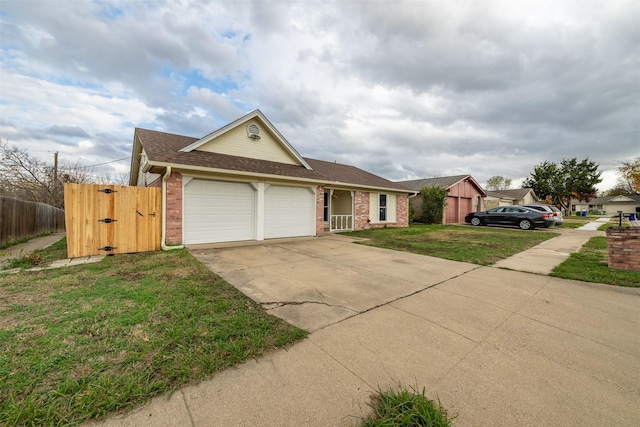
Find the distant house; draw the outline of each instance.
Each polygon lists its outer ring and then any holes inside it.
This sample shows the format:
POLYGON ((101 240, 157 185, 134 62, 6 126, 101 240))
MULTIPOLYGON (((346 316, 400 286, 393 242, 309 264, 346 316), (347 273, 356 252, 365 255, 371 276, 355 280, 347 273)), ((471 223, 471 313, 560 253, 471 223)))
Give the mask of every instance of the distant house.
POLYGON ((493 191, 487 191, 487 196, 484 200, 485 208, 488 209, 499 206, 505 206, 527 204, 534 204, 539 202, 539 198, 531 188, 523 188, 521 189, 512 189, 493 191))
POLYGON ((624 213, 636 213, 638 208, 640 208, 640 195, 630 196, 618 195, 620 196, 612 196, 595 198, 587 202, 577 200, 572 202, 571 210, 578 212, 585 211, 590 212, 594 212, 609 215, 615 215, 618 211, 622 211, 624 213))
MULTIPOLYGON (((447 224, 464 222, 465 216, 469 213, 484 209, 482 199, 488 195, 485 191, 470 175, 459 175, 453 176, 405 181, 397 182, 405 187, 418 192, 427 187, 439 187, 447 190, 447 197, 445 211, 443 218, 443 222, 447 224)), ((422 200, 419 195, 414 197, 409 200, 417 218, 422 215, 422 200)))

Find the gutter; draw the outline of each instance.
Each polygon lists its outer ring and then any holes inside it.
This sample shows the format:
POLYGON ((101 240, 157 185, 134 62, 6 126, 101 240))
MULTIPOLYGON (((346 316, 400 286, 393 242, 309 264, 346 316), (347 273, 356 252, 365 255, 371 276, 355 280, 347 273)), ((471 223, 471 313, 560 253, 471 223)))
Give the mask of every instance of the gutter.
POLYGON ((162 223, 161 242, 161 246, 162 250, 184 249, 184 245, 166 246, 166 230, 167 204, 166 200, 167 192, 167 181, 171 174, 172 166, 167 166, 164 174, 162 178, 162 223))

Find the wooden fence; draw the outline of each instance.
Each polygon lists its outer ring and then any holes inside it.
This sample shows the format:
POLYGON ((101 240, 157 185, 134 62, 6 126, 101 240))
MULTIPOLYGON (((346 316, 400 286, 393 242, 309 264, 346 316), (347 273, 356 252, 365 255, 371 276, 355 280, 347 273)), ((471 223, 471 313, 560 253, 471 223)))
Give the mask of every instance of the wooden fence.
POLYGON ((43 233, 60 232, 64 232, 65 228, 65 220, 64 211, 55 207, 41 203, 25 201, 0 195, 0 244, 23 238, 33 237, 43 233))
POLYGON ((92 255, 105 254, 130 253, 159 250, 161 245, 161 188, 84 184, 65 184, 64 190, 66 219, 68 256, 72 258, 92 255))

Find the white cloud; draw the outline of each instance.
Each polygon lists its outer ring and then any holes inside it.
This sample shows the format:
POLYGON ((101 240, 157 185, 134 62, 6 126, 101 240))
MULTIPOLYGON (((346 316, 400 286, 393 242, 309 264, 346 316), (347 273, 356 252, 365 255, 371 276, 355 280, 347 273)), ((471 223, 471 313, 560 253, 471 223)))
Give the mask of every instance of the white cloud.
POLYGON ((574 157, 595 159, 606 172, 608 187, 618 161, 640 155, 637 145, 640 86, 640 32, 637 22, 640 4, 634 0, 609 2, 557 1, 514 2, 510 1, 392 2, 307 2, 181 2, 75 1, 43 2, 35 9, 29 2, 7 1, 1 5, 0 136, 39 150, 47 137, 71 154, 82 139, 95 143, 82 154, 112 159, 130 151, 132 126, 142 126, 199 137, 255 108, 260 108, 302 155, 348 162, 392 179, 471 173, 479 182, 498 174, 522 181, 538 162, 574 157))

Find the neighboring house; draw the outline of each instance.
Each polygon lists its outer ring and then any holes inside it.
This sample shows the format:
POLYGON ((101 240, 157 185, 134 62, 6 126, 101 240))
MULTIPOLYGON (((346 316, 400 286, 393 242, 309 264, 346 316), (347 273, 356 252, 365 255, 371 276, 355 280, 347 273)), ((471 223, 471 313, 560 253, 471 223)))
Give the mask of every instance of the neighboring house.
POLYGON ((486 190, 487 196, 484 200, 485 209, 488 209, 499 206, 506 206, 528 204, 535 204, 539 202, 539 199, 532 188, 523 188, 521 189, 512 189, 493 191, 486 190))
MULTIPOLYGON (((464 222, 465 216, 469 213, 482 210, 482 198, 486 197, 487 195, 483 188, 469 175, 457 175, 457 176, 401 181, 397 183, 415 191, 419 192, 426 187, 439 187, 447 190, 447 196, 445 210, 443 217, 443 223, 447 224, 464 222)), ((419 196, 409 199, 417 219, 422 215, 422 200, 419 196)))
POLYGON ((326 231, 358 230, 385 226, 408 227, 408 197, 414 193, 403 186, 352 166, 302 157, 258 109, 201 138, 196 138, 137 128, 134 133, 130 185, 163 187, 163 245, 196 244, 319 235, 326 231))
POLYGON ((619 211, 621 211, 628 214, 637 212, 636 208, 640 208, 640 195, 628 196, 621 195, 617 196, 600 197, 592 199, 587 202, 574 200, 572 203, 571 210, 579 212, 583 211, 592 212, 609 215, 615 215, 619 211))

